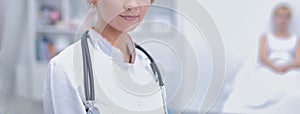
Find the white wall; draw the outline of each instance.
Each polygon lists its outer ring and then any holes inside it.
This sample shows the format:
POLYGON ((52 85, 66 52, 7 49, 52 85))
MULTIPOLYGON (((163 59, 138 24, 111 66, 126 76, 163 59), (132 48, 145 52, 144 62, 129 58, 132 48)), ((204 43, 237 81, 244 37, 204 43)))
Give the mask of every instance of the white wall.
POLYGON ((2 47, 0 53, 0 60, 1 64, 0 73, 0 113, 4 113, 3 111, 7 105, 8 101, 11 96, 13 96, 14 86, 14 72, 19 56, 19 52, 24 34, 24 28, 26 25, 25 20, 26 22, 26 10, 25 8, 26 4, 26 0, 23 0, 19 1, 6 1, 6 11, 10 12, 5 14, 6 15, 0 18, 3 18, 5 22, 4 24, 4 28, 2 36, 2 42, 6 43, 2 43, 2 47))
MULTIPOLYGON (((5 11, 4 10, 6 5, 6 1, 0 1, 0 17, 4 17, 5 13, 4 15, 5 11)), ((2 18, 0 18, 0 50, 1 52, 1 47, 2 41, 1 43, 2 37, 4 26, 3 27, 4 19, 2 18)), ((1 66, 1 61, 0 63, 0 68, 1 66)))
POLYGON ((300 37, 300 1, 298 0, 285 0, 292 5, 294 12, 294 21, 293 19, 294 25, 293 24, 294 28, 294 29, 298 36, 299 35, 300 37))
POLYGON ((242 0, 198 0, 202 3, 207 7, 214 19, 222 35, 225 44, 226 50, 226 54, 229 56, 233 56, 242 59, 246 58, 249 54, 249 52, 255 52, 257 45, 258 40, 261 34, 266 30, 270 16, 269 16, 275 4, 281 1, 285 1, 291 4, 295 10, 295 16, 299 21, 296 23, 299 27, 297 27, 300 34, 300 32, 300 1, 298 0, 246 0, 248 1, 242 0))

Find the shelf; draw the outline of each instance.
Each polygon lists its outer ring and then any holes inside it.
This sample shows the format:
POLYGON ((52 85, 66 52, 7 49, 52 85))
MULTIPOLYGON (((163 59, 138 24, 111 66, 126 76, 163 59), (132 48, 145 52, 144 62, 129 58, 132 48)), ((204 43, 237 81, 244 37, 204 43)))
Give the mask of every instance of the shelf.
POLYGON ((54 26, 40 26, 42 27, 37 27, 36 29, 36 33, 41 34, 57 35, 70 35, 75 36, 76 32, 76 29, 70 28, 61 28, 54 26))

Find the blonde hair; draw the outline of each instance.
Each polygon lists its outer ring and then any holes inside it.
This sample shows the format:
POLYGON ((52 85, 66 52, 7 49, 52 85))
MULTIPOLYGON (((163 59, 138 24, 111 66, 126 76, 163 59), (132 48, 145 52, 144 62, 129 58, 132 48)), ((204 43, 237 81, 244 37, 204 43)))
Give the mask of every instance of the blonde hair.
POLYGON ((291 7, 287 4, 283 5, 281 5, 275 8, 273 16, 274 14, 274 17, 277 16, 278 12, 281 10, 288 11, 289 15, 290 18, 292 15, 292 11, 291 7))
POLYGON ((290 30, 294 29, 293 28, 293 24, 290 24, 293 23, 294 18, 292 17, 293 15, 293 9, 291 5, 287 2, 278 2, 280 3, 276 3, 272 9, 270 13, 269 24, 267 30, 267 32, 272 32, 274 31, 276 26, 275 25, 275 16, 277 16, 280 10, 287 11, 288 11, 289 15, 289 17, 291 21, 290 23, 288 28, 287 28, 289 32, 295 32, 290 30))

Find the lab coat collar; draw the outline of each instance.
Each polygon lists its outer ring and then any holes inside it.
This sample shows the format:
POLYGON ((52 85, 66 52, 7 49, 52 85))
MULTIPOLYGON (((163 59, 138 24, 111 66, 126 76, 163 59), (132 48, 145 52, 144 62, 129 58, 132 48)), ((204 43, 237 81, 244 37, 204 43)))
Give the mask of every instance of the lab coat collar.
MULTIPOLYGON (((89 29, 89 36, 91 43, 96 50, 102 52, 108 56, 118 65, 123 68, 131 64, 131 63, 129 63, 125 62, 122 52, 117 48, 116 48, 112 45, 106 40, 103 37, 103 36, 93 29, 89 29)), ((132 63, 133 63, 134 63, 136 56, 134 43, 131 38, 128 38, 126 41, 127 45, 131 55, 131 59, 132 63)))

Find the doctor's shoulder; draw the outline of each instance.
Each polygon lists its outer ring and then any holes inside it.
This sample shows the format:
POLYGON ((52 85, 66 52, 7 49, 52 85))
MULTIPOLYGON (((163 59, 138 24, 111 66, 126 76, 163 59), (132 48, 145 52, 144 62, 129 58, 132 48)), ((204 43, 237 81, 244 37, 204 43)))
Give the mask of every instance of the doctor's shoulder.
POLYGON ((75 76, 74 78, 75 73, 74 71, 78 63, 81 58, 77 58, 81 56, 81 53, 80 40, 74 43, 66 48, 57 55, 50 60, 48 66, 48 72, 53 72, 58 71, 67 76, 69 77, 67 78, 74 80, 75 76))

